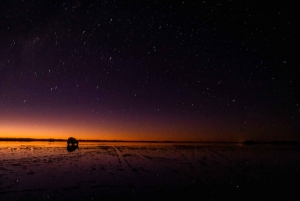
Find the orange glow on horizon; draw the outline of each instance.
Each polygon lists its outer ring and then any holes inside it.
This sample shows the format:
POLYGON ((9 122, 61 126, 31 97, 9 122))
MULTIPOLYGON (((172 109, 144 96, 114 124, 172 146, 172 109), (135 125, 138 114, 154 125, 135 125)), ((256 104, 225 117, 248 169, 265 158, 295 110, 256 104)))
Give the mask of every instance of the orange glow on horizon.
POLYGON ((9 124, 1 125, 0 130, 0 138, 30 138, 47 139, 51 138, 58 139, 66 139, 71 136, 78 138, 76 139, 97 140, 126 140, 141 141, 145 140, 172 141, 180 141, 185 140, 196 141, 201 139, 195 137, 192 132, 181 129, 171 128, 162 128, 154 127, 150 128, 132 127, 95 127, 79 125, 75 126, 73 125, 57 126, 41 125, 37 126, 25 124, 20 124, 13 125, 9 124))
POLYGON ((217 141, 235 141, 239 140, 233 137, 238 135, 231 129, 226 128, 222 129, 210 122, 203 122, 201 123, 174 119, 167 121, 163 119, 156 118, 144 120, 130 119, 114 119, 110 118, 102 119, 94 119, 88 116, 80 115, 82 116, 62 117, 58 115, 38 116, 15 115, 3 118, 0 125, 0 138, 30 138, 47 139, 51 138, 58 139, 66 139, 71 136, 81 140, 105 140, 152 141, 217 141))
POLYGON ((47 139, 51 138, 58 139, 66 139, 71 136, 78 139, 95 140, 120 140, 145 141, 149 140, 168 141, 173 141, 190 140, 188 141, 206 140, 197 138, 196 137, 195 132, 192 128, 196 126, 189 126, 185 123, 182 125, 168 121, 164 121, 156 118, 155 120, 145 120, 118 119, 106 117, 96 119, 87 115, 72 115, 67 117, 56 114, 33 115, 17 113, 9 116, 4 116, 2 115, 0 129, 0 138, 32 138, 47 139))

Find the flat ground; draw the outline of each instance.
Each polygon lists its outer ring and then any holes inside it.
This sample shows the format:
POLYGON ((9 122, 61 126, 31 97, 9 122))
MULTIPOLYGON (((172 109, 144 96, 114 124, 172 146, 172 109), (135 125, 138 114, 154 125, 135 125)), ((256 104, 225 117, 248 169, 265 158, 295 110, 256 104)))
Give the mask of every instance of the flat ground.
POLYGON ((234 200, 263 200, 271 198, 279 200, 296 200, 300 195, 300 147, 292 145, 274 145, 210 144, 183 144, 117 143, 91 143, 79 144, 79 148, 71 152, 67 150, 66 143, 31 142, 21 143, 10 143, 0 142, 0 200, 98 200, 105 198, 120 200, 125 198, 138 199, 150 199, 157 198, 158 200, 178 198, 183 199, 192 198, 204 200, 223 200, 227 197, 234 200))

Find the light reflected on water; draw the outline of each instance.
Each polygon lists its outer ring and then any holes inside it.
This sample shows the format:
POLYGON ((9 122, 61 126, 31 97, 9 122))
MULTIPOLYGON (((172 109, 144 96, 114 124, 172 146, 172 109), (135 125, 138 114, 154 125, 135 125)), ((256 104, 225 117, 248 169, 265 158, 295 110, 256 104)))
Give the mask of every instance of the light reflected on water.
POLYGON ((0 142, 0 177, 5 178, 0 185, 0 193, 10 196, 16 194, 11 192, 20 192, 20 199, 25 191, 34 196, 42 196, 46 192, 53 196, 62 196, 69 192, 72 197, 77 188, 88 195, 103 193, 132 193, 133 189, 143 193, 161 192, 161 190, 172 192, 192 185, 205 185, 209 189, 211 185, 221 185, 242 189, 248 181, 262 183, 271 181, 278 181, 287 178, 292 179, 294 174, 298 174, 300 152, 293 146, 283 146, 261 145, 242 146, 236 143, 163 143, 137 142, 79 142, 79 148, 70 152, 67 148, 67 142, 0 142), (289 174, 283 177, 282 172, 289 174), (241 174, 244 179, 241 184, 241 174), (65 189, 74 189, 69 191, 65 189))

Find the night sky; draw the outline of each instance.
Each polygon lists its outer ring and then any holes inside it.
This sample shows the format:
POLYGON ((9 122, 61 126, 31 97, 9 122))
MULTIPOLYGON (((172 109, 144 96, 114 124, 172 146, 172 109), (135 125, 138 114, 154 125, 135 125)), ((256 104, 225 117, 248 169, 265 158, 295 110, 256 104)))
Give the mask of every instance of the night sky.
POLYGON ((196 140, 200 141, 287 140, 300 140, 300 61, 300 18, 298 2, 288 3, 282 1, 253 3, 253 1, 186 1, 167 3, 163 1, 7 1, 1 1, 0 25, 0 137, 66 138, 72 136, 81 139, 122 140, 196 140))

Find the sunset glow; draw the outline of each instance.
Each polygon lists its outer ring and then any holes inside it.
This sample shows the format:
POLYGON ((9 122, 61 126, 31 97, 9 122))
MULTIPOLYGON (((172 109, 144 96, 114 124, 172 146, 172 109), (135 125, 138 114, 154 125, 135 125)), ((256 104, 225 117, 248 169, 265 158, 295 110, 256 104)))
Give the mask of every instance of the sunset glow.
POLYGON ((299 65, 298 57, 294 57, 299 51, 297 34, 289 34, 289 30, 293 30, 292 26, 298 22, 291 12, 286 11, 283 15, 273 16, 283 7, 274 5, 279 10, 272 12, 267 4, 247 8, 248 3, 226 2, 217 4, 210 2, 161 2, 144 1, 140 3, 112 2, 91 3, 86 1, 54 2, 38 2, 17 1, 17 6, 11 3, 4 3, 1 21, 3 24, 0 36, 0 138, 67 138, 72 135, 80 139, 119 140, 216 141, 221 142, 251 140, 263 141, 286 140, 300 140, 300 131, 299 74, 295 67, 299 65))
POLYGON ((230 0, 208 1, 177 1, 71 0, 67 1, 15 0, 0 1, 1 8, 0 15, 0 200, 73 200, 143 200, 299 200, 300 162, 300 58, 299 1, 234 1, 230 0))

